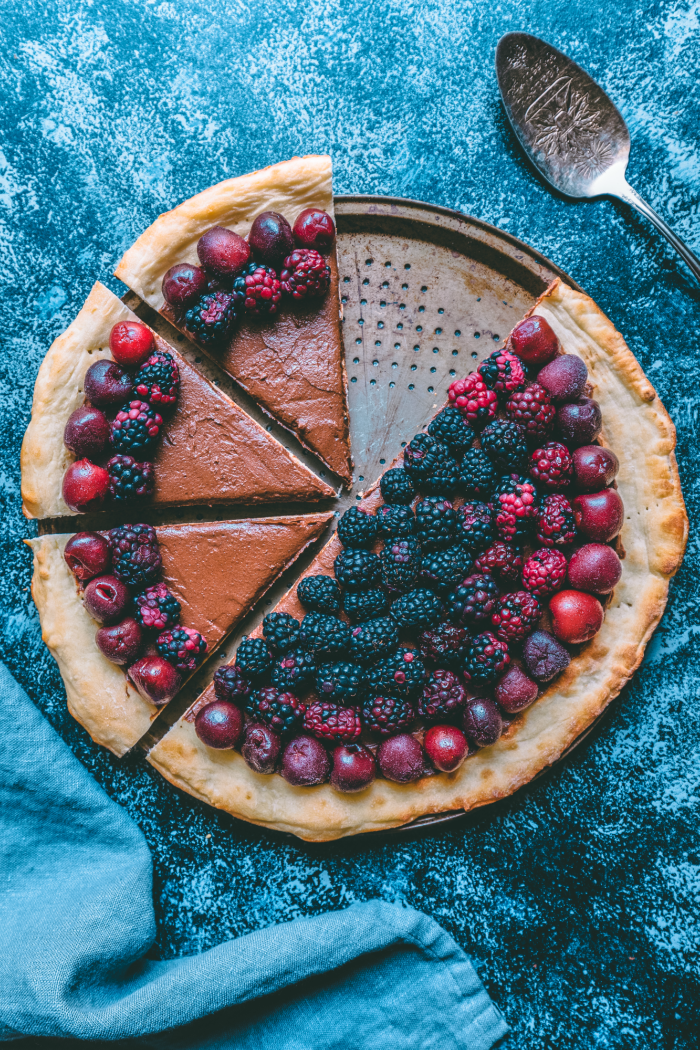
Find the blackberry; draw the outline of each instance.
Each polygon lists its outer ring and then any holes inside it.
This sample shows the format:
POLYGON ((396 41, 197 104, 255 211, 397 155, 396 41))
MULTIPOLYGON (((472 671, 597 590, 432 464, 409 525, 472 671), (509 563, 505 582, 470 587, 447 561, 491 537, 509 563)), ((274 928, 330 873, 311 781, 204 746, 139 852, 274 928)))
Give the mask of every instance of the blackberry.
POLYGON ((469 424, 473 427, 481 427, 495 415, 498 406, 496 394, 486 385, 478 372, 472 372, 465 379, 453 381, 448 390, 449 401, 456 406, 469 424))
POLYGON ((492 633, 487 631, 476 636, 473 640, 463 664, 462 670, 463 676, 467 682, 475 686, 487 685, 495 681, 505 670, 510 663, 510 657, 507 644, 498 638, 492 633))
POLYGON ((324 659, 347 651, 350 635, 350 628, 346 623, 338 618, 315 612, 311 612, 306 614, 301 623, 299 635, 300 644, 317 658, 324 659))
POLYGON ((542 608, 537 598, 528 591, 515 591, 502 596, 492 617, 492 623, 497 637, 506 642, 520 641, 531 633, 542 614, 542 608))
POLYGON ((174 625, 179 620, 181 609, 180 604, 164 583, 158 583, 147 588, 135 597, 135 617, 138 623, 144 628, 162 631, 174 625))
POLYGON ((345 548, 336 558, 334 564, 334 571, 339 584, 349 590, 356 590, 371 586, 379 580, 381 573, 381 565, 379 557, 372 552, 363 549, 345 548))
POLYGON ((490 620, 498 602, 499 590, 495 581, 488 575, 474 574, 467 578, 447 596, 447 605, 450 616, 458 625, 478 624, 490 620))
POLYGON ((317 669, 315 678, 316 690, 321 700, 329 700, 342 705, 352 705, 360 702, 364 692, 365 678, 364 671, 356 664, 346 661, 340 661, 333 663, 327 663, 320 665, 317 669))
POLYGON ((472 560, 468 550, 463 546, 458 544, 446 549, 424 555, 422 562, 422 566, 418 582, 433 589, 438 594, 443 595, 456 586, 469 574, 472 568, 472 560))
POLYGON ((514 474, 510 474, 502 477, 497 486, 492 500, 496 527, 499 536, 503 541, 521 543, 528 536, 536 519, 538 507, 538 498, 535 484, 531 478, 514 474))
POLYGON ((110 458, 106 465, 109 476, 109 496, 116 501, 139 498, 148 498, 153 494, 154 484, 154 471, 153 464, 149 462, 137 462, 132 456, 124 455, 118 455, 110 458))
POLYGON ((155 529, 145 524, 117 526, 109 532, 109 541, 112 549, 113 573, 122 582, 128 585, 137 587, 150 585, 159 574, 162 566, 160 551, 155 529))
POLYGON ((377 538, 377 521, 374 516, 356 506, 352 506, 343 514, 338 523, 337 532, 338 538, 345 548, 370 548, 377 538))
POLYGON ((250 692, 250 685, 237 665, 227 665, 217 669, 213 681, 216 698, 238 704, 244 703, 250 692))
POLYGON ((429 722, 442 722, 453 719, 460 714, 467 697, 466 691, 455 674, 448 670, 436 669, 430 676, 418 701, 418 712, 419 716, 429 722))
POLYGON ((529 439, 539 439, 547 434, 551 429, 555 419, 556 409, 547 391, 537 383, 532 383, 526 390, 513 392, 506 403, 506 413, 511 420, 523 427, 526 435, 529 439))
POLYGON ((385 503, 407 505, 411 503, 415 496, 415 488, 409 474, 405 469, 398 467, 386 471, 380 481, 380 492, 385 503))
POLYGON ((277 313, 282 296, 279 279, 275 270, 258 262, 250 261, 233 281, 232 293, 238 304, 238 308, 250 316, 256 317, 273 315, 277 313))
POLYGON ((379 535, 386 537, 405 537, 413 534, 415 522, 413 511, 410 506, 398 504, 381 505, 377 510, 376 517, 379 535))
POLYGON ((246 707, 253 720, 261 722, 267 725, 277 734, 288 733, 301 728, 306 710, 306 705, 290 692, 273 687, 265 687, 250 696, 246 707))
POLYGON ((355 626, 351 631, 349 654, 354 661, 363 664, 371 663, 387 655, 399 646, 399 636, 397 627, 394 621, 388 617, 378 617, 355 626))
POLYGON ((505 349, 500 349, 495 351, 483 362, 479 365, 477 370, 486 386, 500 395, 507 397, 515 391, 524 390, 526 383, 526 379, 521 360, 513 353, 505 349))
POLYGON ((429 496, 419 501, 416 507, 416 518, 415 537, 424 551, 433 551, 450 546, 454 541, 457 518, 457 514, 451 502, 439 496, 429 496))
POLYGON ((284 259, 283 268, 280 274, 280 286, 285 293, 290 295, 295 299, 305 299, 325 295, 330 285, 331 275, 330 267, 322 255, 312 249, 296 249, 288 257, 284 259))
POLYGON ((513 583, 518 581, 523 567, 523 559, 522 554, 518 549, 503 541, 497 541, 475 558, 474 567, 478 572, 492 575, 497 581, 505 583, 513 583))
POLYGON ((330 614, 339 612, 341 593, 337 581, 330 576, 322 575, 305 576, 297 586, 297 596, 302 605, 309 610, 330 614))
POLYGON ((467 424, 458 408, 448 405, 437 414, 428 427, 428 434, 447 447, 457 459, 468 447, 474 439, 474 433, 467 424))
POLYGON ((495 420, 483 430, 481 437, 481 445, 483 450, 497 468, 520 473, 526 469, 528 460, 528 449, 524 431, 518 424, 504 420, 495 420))
POLYGON ((119 454, 139 453, 146 454, 151 451, 159 437, 162 418, 148 402, 136 399, 127 403, 120 408, 111 424, 110 443, 119 454))
POLYGON ((172 406, 176 402, 178 394, 180 379, 178 366, 170 353, 164 351, 156 350, 141 367, 134 378, 134 392, 144 399, 164 407, 172 406))
POLYGON ((418 651, 410 648, 401 647, 394 653, 378 662, 368 671, 367 678, 368 692, 375 696, 391 696, 398 699, 413 699, 418 695, 427 676, 425 667, 418 651))
POLYGON ((465 453, 460 466, 460 489, 470 499, 476 499, 487 502, 493 492, 497 479, 497 473, 489 458, 482 449, 471 448, 465 453))
POLYGON ((383 613, 388 607, 389 599, 385 591, 379 588, 371 588, 365 591, 353 592, 346 592, 343 601, 343 608, 351 623, 356 623, 371 619, 383 613))
POLYGON ((279 656, 272 667, 271 680, 272 684, 280 690, 301 691, 311 683, 315 670, 315 662, 313 656, 303 648, 298 647, 279 656))
POLYGON ((483 502, 473 501, 464 504, 458 508, 456 538, 461 543, 473 554, 484 550, 494 539, 493 515, 490 507, 483 502))
POLYGON ((444 605, 429 589, 416 589, 398 598, 391 606, 390 613, 401 629, 422 631, 438 623, 444 615, 444 605))
POLYGON ((434 439, 430 434, 420 433, 414 437, 404 450, 404 465, 411 478, 424 492, 449 495, 456 491, 459 479, 458 465, 446 446, 434 439))
POLYGON ((576 529, 574 516, 570 501, 560 494, 554 494, 544 498, 537 514, 537 540, 545 547, 558 547, 565 546, 573 542, 576 537, 576 529))
POLYGON ((198 631, 186 627, 176 626, 159 634, 155 644, 158 654, 169 662, 182 674, 188 674, 194 671, 203 659, 208 649, 207 641, 198 631))
POLYGON ((244 637, 237 648, 235 664, 245 677, 253 681, 260 679, 270 671, 272 660, 267 645, 263 639, 244 637))
POLYGON ((406 731, 412 727, 416 718, 415 708, 411 702, 405 699, 379 695, 366 702, 362 709, 362 720, 366 729, 384 737, 392 736, 406 731))
POLYGON ((230 333, 236 320, 239 310, 238 303, 231 293, 223 290, 218 290, 206 293, 192 306, 186 311, 184 320, 185 326, 192 335, 203 344, 213 344, 223 341, 230 333))
POLYGON ((447 621, 443 621, 433 628, 422 633, 419 639, 419 648, 422 658, 428 663, 439 667, 456 669, 460 666, 469 647, 470 637, 466 629, 455 625, 447 621))
POLYGON ((410 589, 417 579, 420 572, 422 560, 421 548, 416 540, 411 538, 400 538, 389 541, 385 544, 381 554, 381 565, 382 579, 385 586, 392 591, 402 591, 410 589))
POLYGON ((326 700, 311 702, 307 708, 304 720, 304 729, 320 739, 333 743, 349 743, 357 740, 362 730, 362 725, 359 707, 343 707, 326 700))
POLYGON ((300 642, 299 621, 287 613, 271 612, 265 616, 262 622, 262 631, 269 648, 273 653, 282 654, 299 646, 300 642))

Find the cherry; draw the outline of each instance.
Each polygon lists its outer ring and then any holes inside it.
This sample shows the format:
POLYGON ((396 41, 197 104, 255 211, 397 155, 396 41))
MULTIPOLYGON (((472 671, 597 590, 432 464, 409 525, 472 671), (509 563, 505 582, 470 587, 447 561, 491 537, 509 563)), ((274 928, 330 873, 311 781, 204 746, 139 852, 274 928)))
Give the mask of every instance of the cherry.
POLYGON ((243 757, 249 767, 261 774, 273 774, 281 746, 280 738, 266 725, 259 723, 250 723, 246 726, 244 741, 241 749, 243 757))
POLYGON ((331 784, 336 790, 347 793, 360 791, 376 778, 376 765, 374 757, 370 751, 361 744, 348 744, 336 747, 333 752, 333 767, 330 779, 331 784))
POLYGON ((145 656, 129 667, 128 675, 142 698, 158 707, 172 700, 179 690, 182 680, 180 675, 168 661, 159 656, 145 656))
POLYGON ((133 371, 137 370, 151 355, 155 349, 155 341, 153 333, 146 325, 139 321, 124 320, 114 325, 111 331, 109 342, 112 355, 115 361, 124 368, 133 371))
POLYGON ((540 316, 534 315, 519 322, 512 331, 508 340, 509 348, 527 364, 537 367, 545 365, 553 359, 559 352, 560 347, 558 339, 548 322, 540 316))
POLYGON ((195 718, 195 731, 200 740, 208 747, 221 750, 234 748, 242 734, 244 726, 243 715, 237 706, 227 701, 217 700, 202 707, 198 712, 195 718))
POLYGON ((514 664, 509 669, 496 684, 495 691, 495 698, 501 708, 509 714, 515 714, 530 706, 538 697, 539 690, 537 684, 525 674, 519 666, 514 664))
POLYGON ((601 628, 604 617, 603 605, 592 595, 575 590, 563 590, 553 596, 549 604, 554 633, 560 640, 570 644, 579 644, 590 640, 601 628))
POLYGON ((530 634, 523 645, 523 658, 529 674, 538 682, 547 682, 563 671, 568 665, 571 659, 568 652, 549 632, 538 630, 530 634))
POLYGON ((64 445, 79 458, 87 457, 96 458, 103 452, 110 435, 110 424, 102 411, 89 405, 84 405, 74 411, 69 418, 64 429, 64 445))
POLYGON ((86 373, 84 381, 84 388, 86 396, 91 404, 100 407, 119 405, 130 399, 133 388, 132 378, 115 362, 107 359, 103 359, 92 364, 86 373))
POLYGON ((545 366, 538 374, 537 381, 549 394, 553 401, 559 403, 573 401, 579 398, 582 394, 588 379, 588 371, 584 362, 580 357, 570 354, 562 354, 545 366))
POLYGON ((575 401, 561 405, 557 411, 556 418, 556 424, 560 435, 569 446, 574 448, 591 443, 599 435, 602 425, 602 414, 598 402, 593 399, 585 397, 580 397, 575 401))
POLYGON ((170 268, 163 277, 161 289, 165 300, 176 310, 182 310, 203 294, 207 284, 207 277, 203 269, 193 264, 185 263, 179 263, 170 268))
POLYGON ((568 579, 571 586, 577 590, 603 594, 611 592, 620 580, 622 572, 622 564, 617 554, 610 546, 600 543, 591 543, 576 550, 572 556, 568 568, 568 579))
POLYGON ((332 248, 335 237, 335 224, 333 219, 327 212, 314 208, 308 208, 301 212, 296 218, 293 229, 294 238, 297 246, 301 248, 314 249, 322 254, 328 254, 332 248))
POLYGON ((582 492, 597 492, 611 484, 616 476, 619 469, 619 461, 615 453, 608 449, 595 445, 584 445, 575 450, 572 457, 574 478, 577 488, 582 492))
POLYGON ((252 224, 248 239, 251 250, 256 261, 261 262, 279 269, 279 265, 294 249, 294 239, 291 227, 286 219, 281 214, 271 211, 266 211, 257 216, 252 224))
POLYGON ((63 478, 62 489, 63 498, 70 509, 79 512, 95 509, 101 505, 107 495, 109 484, 109 474, 105 469, 92 463, 86 457, 70 465, 63 478))
POLYGON ((250 248, 248 244, 243 238, 233 231, 220 226, 215 226, 206 231, 200 238, 197 244, 197 253, 203 267, 220 277, 232 277, 239 273, 250 259, 250 248))
POLYGON ((323 783, 327 780, 330 764, 327 752, 321 743, 313 737, 303 736, 298 736, 288 743, 283 753, 280 773, 287 782, 295 786, 311 786, 323 783))
POLYGON ((141 648, 143 641, 143 631, 135 619, 127 618, 114 626, 103 626, 97 632, 95 638, 97 646, 105 657, 113 663, 120 665, 127 665, 135 660, 141 648))
POLYGON ((409 734, 401 734, 383 741, 378 750, 377 757, 378 763, 382 773, 387 779, 399 783, 407 783, 417 780, 424 774, 425 770, 423 751, 418 741, 409 734))
POLYGON ((624 519, 624 504, 616 489, 607 488, 597 493, 585 493, 578 496, 573 500, 572 507, 577 530, 585 537, 595 542, 606 543, 613 539, 621 530, 624 519))
POLYGON ((430 760, 437 769, 443 772, 452 772, 462 764, 469 751, 469 744, 465 735, 460 729, 451 725, 438 725, 430 728, 426 734, 424 741, 424 748, 430 760))
POLYGON ((112 556, 110 544, 106 538, 98 533, 85 531, 74 534, 66 543, 64 551, 64 558, 74 576, 81 580, 88 580, 95 576, 103 574, 111 567, 112 556))
POLYGON ((464 710, 463 721, 464 731, 471 742, 478 747, 490 746, 500 737, 503 727, 502 717, 496 705, 491 699, 475 697, 468 700, 464 710))
POLYGON ((131 601, 131 595, 126 585, 112 575, 102 575, 91 580, 86 586, 84 594, 84 603, 90 615, 101 624, 114 624, 121 620, 131 601))

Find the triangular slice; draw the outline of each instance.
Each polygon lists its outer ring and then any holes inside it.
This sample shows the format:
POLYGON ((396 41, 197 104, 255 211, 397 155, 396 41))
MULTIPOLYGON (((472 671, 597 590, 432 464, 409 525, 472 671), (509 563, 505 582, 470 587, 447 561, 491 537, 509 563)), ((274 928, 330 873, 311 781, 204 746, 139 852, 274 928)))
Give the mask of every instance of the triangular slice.
MULTIPOLYGON (((210 653, 306 547, 320 535, 332 516, 330 512, 306 516, 250 519, 234 521, 166 526, 156 528, 163 561, 163 580, 182 604, 181 625, 196 629, 206 637, 210 653)), ((160 708, 144 700, 127 679, 123 669, 105 659, 94 642, 98 625, 89 615, 81 599, 78 586, 62 555, 70 534, 47 535, 28 541, 34 552, 32 594, 40 616, 43 639, 58 662, 66 689, 69 710, 97 742, 121 756, 145 734, 160 708)))
MULTIPOLYGON (((343 358, 336 250, 330 256, 331 286, 323 301, 287 302, 276 318, 242 323, 227 344, 216 350, 202 347, 273 417, 296 434, 304 445, 317 454, 346 483, 352 480, 344 362, 343 358)), ((332 168, 329 156, 310 156, 293 159, 211 187, 158 218, 126 252, 114 274, 172 322, 178 324, 160 289, 164 273, 177 262, 198 263, 196 245, 201 234, 214 225, 227 227, 245 237, 256 215, 269 210, 283 214, 292 225, 301 211, 312 206, 333 214, 332 168)))
MULTIPOLYGON (((156 485, 154 495, 147 503, 161 506, 224 503, 257 503, 284 500, 317 500, 335 493, 220 390, 205 379, 175 349, 154 333, 158 348, 170 353, 179 365, 181 379, 179 397, 174 411, 168 416, 154 458, 156 485)), ((64 472, 75 458, 64 445, 63 432, 70 414, 84 402, 83 384, 86 371, 97 359, 110 358, 109 337, 113 325, 121 320, 138 320, 122 301, 97 282, 74 322, 53 343, 41 365, 35 387, 31 421, 24 438, 21 455, 23 508, 26 516, 41 518, 74 514, 63 499, 61 489, 64 472)))

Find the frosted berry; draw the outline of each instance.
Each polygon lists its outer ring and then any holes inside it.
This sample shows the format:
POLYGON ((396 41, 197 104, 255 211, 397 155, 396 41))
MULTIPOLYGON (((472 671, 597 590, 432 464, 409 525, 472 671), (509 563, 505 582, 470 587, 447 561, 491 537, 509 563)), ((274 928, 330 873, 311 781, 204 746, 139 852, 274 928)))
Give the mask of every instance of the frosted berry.
POLYGON ((549 324, 545 319, 537 315, 533 315, 518 323, 512 331, 507 342, 508 348, 529 366, 539 368, 545 365, 559 353, 560 347, 559 340, 549 324))
POLYGON ((528 477, 511 474, 503 477, 496 487, 492 502, 496 530, 500 539, 507 542, 522 542, 528 535, 536 521, 538 509, 537 492, 534 482, 528 477))
POLYGON ((219 750, 226 750, 234 748, 239 741, 243 732, 244 722, 243 716, 239 708, 228 701, 217 700, 202 707, 196 714, 194 726, 196 734, 205 745, 211 748, 219 750))
POLYGON ((97 647, 110 662, 123 666, 130 664, 136 660, 143 643, 143 635, 140 625, 132 618, 127 618, 114 625, 101 627, 96 633, 95 640, 97 647))
POLYGON ((549 442, 531 454, 529 472, 536 482, 545 488, 552 490, 564 489, 570 482, 572 477, 572 458, 566 446, 558 442, 549 442))
POLYGON ((86 397, 92 405, 100 407, 108 407, 121 404, 131 395, 133 388, 133 381, 131 376, 115 362, 107 359, 102 359, 91 365, 84 376, 84 389, 86 397))
POLYGON ((279 213, 267 211, 258 215, 253 221, 248 237, 248 242, 254 257, 277 269, 285 257, 289 255, 294 248, 294 239, 291 227, 286 218, 279 213))
POLYGON ((111 548, 107 539, 99 533, 83 531, 75 534, 67 542, 64 549, 64 558, 70 570, 77 579, 84 581, 105 573, 110 569, 112 558, 111 548))
POLYGON ((563 404, 559 407, 556 414, 556 428, 559 435, 570 448, 575 448, 585 445, 589 445, 600 433, 602 426, 602 414, 598 402, 590 398, 581 397, 575 401, 563 404))
POLYGON ((273 686, 261 688, 258 692, 250 695, 247 701, 247 709, 252 718, 267 725, 275 732, 280 734, 297 730, 302 726, 307 706, 295 695, 290 692, 282 691, 273 686))
POLYGON ((139 370, 134 379, 134 391, 139 397, 147 400, 161 408, 166 408, 175 404, 178 396, 180 379, 178 366, 171 354, 165 351, 158 350, 149 357, 139 370))
POLYGON ((538 374, 537 381, 549 394, 555 403, 574 401, 582 395, 588 379, 588 371, 586 365, 580 357, 570 354, 564 354, 557 357, 543 368, 538 374))
POLYGON ((575 487, 581 492, 598 492, 611 484, 618 473, 619 467, 619 460, 613 451, 596 445, 585 445, 576 449, 573 454, 573 471, 575 487))
POLYGON ((112 423, 110 442, 117 453, 143 455, 149 453, 157 442, 162 424, 162 418, 148 402, 135 399, 122 406, 112 423))
POLYGON ((297 586, 297 596, 302 605, 309 610, 332 614, 340 611, 340 601, 341 593, 337 581, 330 576, 322 575, 305 576, 297 586))
POLYGON ((455 625, 447 621, 443 621, 435 627, 423 632, 420 636, 418 641, 420 654, 425 662, 443 668, 456 669, 460 667, 469 647, 470 639, 467 629, 455 625))
POLYGON ((602 605, 593 595, 575 590, 562 590, 550 600, 549 607, 552 618, 552 629, 555 636, 561 641, 571 644, 581 644, 591 639, 600 629, 603 623, 604 613, 602 605))
POLYGON ((456 539, 473 555, 485 549, 494 540, 494 528, 493 513, 491 507, 485 503, 478 501, 464 502, 457 510, 457 522, 456 539))
POLYGON ((199 239, 197 243, 197 252, 200 262, 204 268, 222 278, 231 278, 238 274, 248 262, 250 257, 250 248, 247 242, 239 235, 233 231, 220 226, 215 226, 206 231, 199 239))
POLYGON ((319 252, 308 249, 297 249, 285 258, 280 276, 280 284, 282 291, 298 300, 324 296, 330 287, 331 271, 329 266, 319 252))
POLYGON ((335 238, 335 224, 333 219, 328 213, 317 208, 307 208, 298 215, 294 223, 293 230, 294 239, 298 247, 302 248, 313 249, 322 254, 327 254, 331 251, 335 238))
POLYGON ((507 643, 520 641, 531 632, 542 614, 542 607, 535 595, 526 590, 507 593, 501 597, 492 616, 492 623, 496 636, 507 643))
POLYGON ((108 493, 109 485, 109 474, 105 468, 93 464, 90 460, 84 458, 71 464, 65 473, 62 484, 62 494, 65 502, 72 511, 81 512, 98 509, 103 502, 108 493))
POLYGON ((330 779, 331 786, 339 791, 346 793, 352 793, 362 790, 376 778, 376 765, 374 757, 369 749, 357 743, 337 746, 333 751, 333 767, 330 779))
POLYGON ((523 390, 527 382, 521 360, 513 353, 505 348, 494 351, 478 368, 478 372, 486 386, 498 394, 507 398, 514 392, 523 390))
POLYGON ((503 728, 503 721, 496 704, 488 698, 472 698, 467 703, 464 710, 463 723, 464 731, 471 742, 477 747, 483 747, 493 745, 499 738, 503 728))
POLYGON ((506 413, 510 420, 522 427, 528 439, 539 439, 546 435, 551 429, 554 421, 556 410, 546 390, 537 383, 533 383, 524 390, 512 393, 506 404, 506 413))
POLYGON ((541 630, 535 630, 526 640, 523 647, 523 659, 529 675, 538 682, 547 682, 563 671, 570 663, 571 657, 563 645, 548 632, 541 630))
POLYGON ((522 577, 524 588, 540 599, 548 598, 563 585, 567 570, 567 559, 561 551, 547 547, 537 550, 529 556, 523 568, 522 577))
POLYGON ((161 288, 165 301, 178 313, 204 294, 207 284, 207 278, 204 270, 194 264, 184 263, 179 263, 170 268, 163 277, 161 288))
POLYGON ((464 733, 457 726, 447 725, 438 725, 430 728, 424 737, 424 747, 428 757, 437 770, 444 772, 452 772, 460 766, 469 753, 469 743, 464 733))
POLYGON ((145 586, 152 583, 161 570, 162 562, 156 531, 150 526, 145 524, 127 525, 110 530, 109 541, 112 548, 113 570, 115 576, 129 586, 145 586))
POLYGON ((519 581, 523 566, 523 558, 521 552, 510 544, 499 540, 494 543, 475 558, 474 567, 479 573, 492 575, 498 582, 505 585, 519 581))
POLYGON ((204 345, 212 345, 222 342, 231 332, 239 312, 237 301, 231 293, 223 290, 216 290, 203 295, 188 308, 184 318, 185 328, 204 345))
POLYGON ((155 480, 153 463, 147 462, 138 462, 130 455, 118 455, 110 458, 106 466, 109 476, 109 497, 116 501, 147 498, 153 494, 155 480))
POLYGON ((179 619, 181 611, 181 605, 163 582, 150 586, 135 597, 136 610, 135 615, 138 622, 143 628, 155 630, 160 632, 175 625, 179 619))
POLYGON ((465 681, 475 687, 488 685, 495 681, 506 669, 510 663, 510 656, 507 643, 495 636, 492 632, 486 631, 474 637, 463 664, 462 671, 465 681))
POLYGON ((445 669, 437 669, 430 676, 418 701, 418 713, 421 718, 431 722, 435 722, 447 720, 457 716, 465 704, 467 696, 466 690, 454 673, 445 669))
POLYGON ((341 706, 336 703, 322 700, 312 702, 308 705, 304 718, 304 729, 319 739, 333 743, 350 743, 358 739, 362 729, 359 708, 341 706))
POLYGON ((499 595, 499 590, 495 581, 490 575, 477 573, 466 578, 447 597, 446 603, 450 617, 457 624, 461 626, 468 626, 484 623, 490 620, 497 607, 499 595))
POLYGON ((160 656, 144 656, 128 668, 128 675, 141 697, 157 706, 165 704, 172 700, 179 690, 182 682, 181 676, 171 663, 160 656))
POLYGON ((495 415, 498 405, 497 394, 488 387, 478 372, 472 372, 466 378, 453 382, 448 389, 449 400, 461 413, 466 422, 473 427, 481 427, 490 421, 495 415))
POLYGON ((257 773, 269 775, 274 772, 277 760, 282 747, 279 735, 275 734, 268 726, 258 722, 246 724, 241 753, 247 765, 257 773))
POLYGON ((88 404, 82 406, 74 411, 69 418, 64 429, 64 445, 79 459, 86 457, 93 460, 101 455, 109 439, 110 425, 104 413, 99 409, 88 404))
POLYGON ((539 692, 537 684, 525 674, 523 670, 517 665, 512 665, 496 684, 494 691, 495 698, 501 708, 508 714, 516 714, 528 707, 537 699, 539 692))
POLYGON ((554 494, 544 498, 537 511, 537 541, 547 547, 560 547, 570 545, 576 538, 576 529, 572 507, 567 498, 560 494, 554 494))
POLYGON ((398 647, 399 637, 397 626, 393 620, 386 616, 379 616, 352 627, 348 653, 353 661, 363 665, 371 664, 377 660, 388 655, 398 647))
POLYGON ((250 692, 250 684, 237 665, 226 665, 217 669, 213 681, 216 698, 238 704, 244 703, 250 692))
POLYGON ((307 736, 298 736, 287 744, 283 753, 280 769, 280 773, 285 780, 294 786, 307 787, 324 783, 328 778, 330 763, 328 755, 323 745, 313 737, 307 736))
POLYGON ((572 505, 574 518, 578 531, 589 540, 601 543, 608 543, 620 532, 624 521, 624 505, 617 491, 611 487, 598 492, 581 494, 575 498, 572 505))
POLYGON ((422 748, 415 738, 407 734, 402 734, 384 741, 379 748, 377 755, 379 766, 384 776, 389 780, 399 783, 408 783, 419 779, 425 772, 424 758, 422 748))
POLYGON ((156 648, 160 656, 172 663, 176 670, 183 674, 190 674, 199 666, 208 650, 208 645, 205 638, 197 631, 188 627, 176 626, 161 633, 156 640, 156 648))
POLYGON ((278 312, 282 296, 279 279, 275 270, 270 267, 258 262, 251 262, 245 266, 241 274, 234 279, 232 293, 239 302, 246 315, 254 317, 271 316, 278 312))
POLYGON ((153 333, 143 322, 126 320, 116 323, 111 330, 109 340, 110 350, 115 361, 125 369, 135 371, 153 352, 155 348, 155 342, 153 333))
POLYGON ((568 568, 568 581, 571 587, 578 590, 600 594, 606 594, 612 591, 622 576, 622 562, 612 547, 601 543, 590 543, 573 552, 568 568))

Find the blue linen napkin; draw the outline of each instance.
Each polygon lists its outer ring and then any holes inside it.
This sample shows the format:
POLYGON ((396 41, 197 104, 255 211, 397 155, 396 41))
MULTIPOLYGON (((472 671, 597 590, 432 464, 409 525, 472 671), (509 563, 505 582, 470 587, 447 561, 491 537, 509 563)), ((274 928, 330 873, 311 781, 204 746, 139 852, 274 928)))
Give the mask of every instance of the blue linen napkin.
POLYGON ((128 1040, 130 1046, 257 1050, 415 1050, 487 1050, 507 1032, 506 1024, 488 996, 464 952, 435 921, 418 911, 375 901, 257 931, 193 956, 157 962, 144 958, 155 937, 151 856, 139 827, 100 788, 2 665, 0 667, 0 1039, 12 1040, 31 1035, 91 1040, 128 1040))

